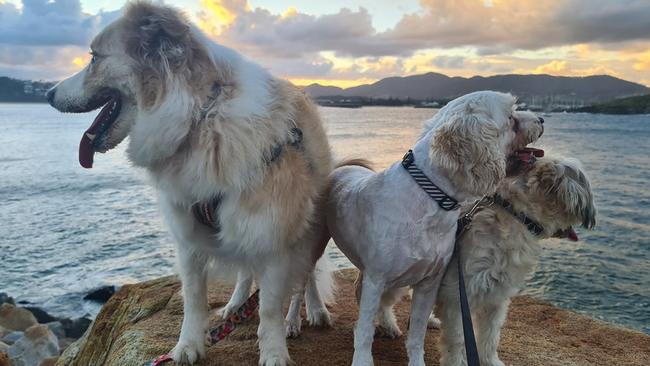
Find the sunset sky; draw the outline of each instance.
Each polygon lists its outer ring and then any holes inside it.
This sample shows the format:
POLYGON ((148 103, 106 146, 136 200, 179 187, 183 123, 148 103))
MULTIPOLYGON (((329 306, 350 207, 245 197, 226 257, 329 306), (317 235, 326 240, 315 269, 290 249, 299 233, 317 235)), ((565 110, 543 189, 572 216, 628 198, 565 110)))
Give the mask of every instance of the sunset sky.
MULTIPOLYGON (((542 73, 572 76, 608 74, 650 86, 650 0, 355 0, 290 1, 286 0, 169 0, 164 3, 179 7, 215 41, 232 47, 268 68, 275 74, 302 85, 315 82, 345 87, 372 82, 384 77, 417 74, 432 71, 454 76, 491 75, 509 73, 542 73)), ((124 1, 92 0, 0 0, 0 75, 28 79, 59 79, 81 68, 89 59, 87 46, 95 33, 118 16, 124 1)))

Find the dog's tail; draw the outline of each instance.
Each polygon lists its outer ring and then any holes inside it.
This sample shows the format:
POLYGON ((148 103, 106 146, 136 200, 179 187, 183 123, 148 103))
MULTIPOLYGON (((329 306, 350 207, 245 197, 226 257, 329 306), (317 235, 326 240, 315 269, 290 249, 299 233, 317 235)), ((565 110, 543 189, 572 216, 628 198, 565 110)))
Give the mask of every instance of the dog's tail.
POLYGON ((317 290, 325 304, 329 305, 333 305, 335 301, 336 286, 334 276, 334 267, 326 254, 324 254, 316 263, 313 274, 317 290))
POLYGON ((342 167, 345 166, 359 166, 374 171, 372 164, 369 160, 361 158, 349 158, 341 161, 336 164, 336 168, 342 167))

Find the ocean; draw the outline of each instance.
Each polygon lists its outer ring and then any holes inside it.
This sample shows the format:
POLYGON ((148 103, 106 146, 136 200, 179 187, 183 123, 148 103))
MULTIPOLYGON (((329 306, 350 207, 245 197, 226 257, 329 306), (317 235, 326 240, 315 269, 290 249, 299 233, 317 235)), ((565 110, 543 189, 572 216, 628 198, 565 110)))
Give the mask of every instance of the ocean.
MULTIPOLYGON (((89 290, 105 285, 118 285, 140 281, 174 273, 174 245, 158 213, 154 190, 148 184, 144 171, 131 167, 124 154, 125 143, 106 154, 96 155, 94 169, 87 170, 80 167, 77 158, 77 146, 82 134, 92 121, 94 114, 61 114, 44 104, 0 104, 0 292, 6 292, 18 300, 34 304, 57 316, 75 317, 98 312, 99 306, 81 299, 89 290)), ((592 231, 579 230, 580 242, 551 239, 543 241, 543 253, 536 271, 529 280, 525 293, 586 315, 650 333, 650 154, 650 115, 622 116, 553 113, 544 116, 546 132, 537 145, 543 147, 547 154, 571 156, 582 161, 591 178, 599 213, 597 228, 592 231)), ((418 136, 423 122, 436 112, 430 109, 367 107, 359 109, 320 108, 336 157, 366 157, 381 170, 401 158, 418 136)), ((340 269, 352 266, 332 245, 327 253, 340 269)))

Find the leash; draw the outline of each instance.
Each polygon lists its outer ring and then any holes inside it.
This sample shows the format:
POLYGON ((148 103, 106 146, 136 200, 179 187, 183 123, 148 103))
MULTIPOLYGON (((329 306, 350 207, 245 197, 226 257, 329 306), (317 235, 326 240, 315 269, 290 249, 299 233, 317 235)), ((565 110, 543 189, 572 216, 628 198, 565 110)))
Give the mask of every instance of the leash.
POLYGON ((467 232, 471 225, 475 214, 481 210, 494 204, 493 198, 485 196, 480 200, 476 201, 470 210, 458 219, 456 235, 455 234, 456 243, 453 254, 457 260, 458 282, 459 298, 460 302, 463 333, 467 363, 468 366, 480 366, 479 356, 477 348, 471 315, 471 311, 467 297, 464 278, 464 274, 461 256, 460 245, 458 245, 459 239, 467 232))
MULTIPOLYGON (((223 339, 234 331, 235 327, 252 317, 259 304, 259 288, 249 297, 243 305, 239 307, 235 313, 231 315, 224 321, 209 330, 210 347, 223 339)), ((168 353, 160 356, 144 364, 144 366, 157 366, 173 360, 171 353, 168 353)))
MULTIPOLYGON (((460 251, 458 243, 459 238, 468 230, 471 225, 474 215, 480 210, 493 204, 493 199, 486 196, 480 200, 476 201, 472 208, 465 214, 458 219, 455 238, 456 242, 453 255, 457 257, 458 265, 459 293, 463 328, 463 332, 467 361, 467 366, 480 366, 478 353, 471 316, 471 312, 466 292, 460 251)), ((421 188, 443 209, 447 211, 451 211, 460 208, 460 204, 453 198, 448 195, 430 180, 415 164, 415 157, 413 151, 409 150, 404 156, 402 160, 402 165, 421 188)))

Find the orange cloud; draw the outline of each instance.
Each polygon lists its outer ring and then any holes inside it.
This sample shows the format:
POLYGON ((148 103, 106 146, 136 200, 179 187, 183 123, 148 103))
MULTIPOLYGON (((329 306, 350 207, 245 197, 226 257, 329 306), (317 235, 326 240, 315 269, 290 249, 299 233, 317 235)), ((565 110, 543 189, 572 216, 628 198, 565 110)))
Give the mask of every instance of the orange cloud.
POLYGON ((558 60, 554 60, 550 62, 539 66, 532 71, 533 74, 548 74, 555 75, 563 73, 567 71, 568 67, 568 62, 565 60, 562 61, 558 60))

